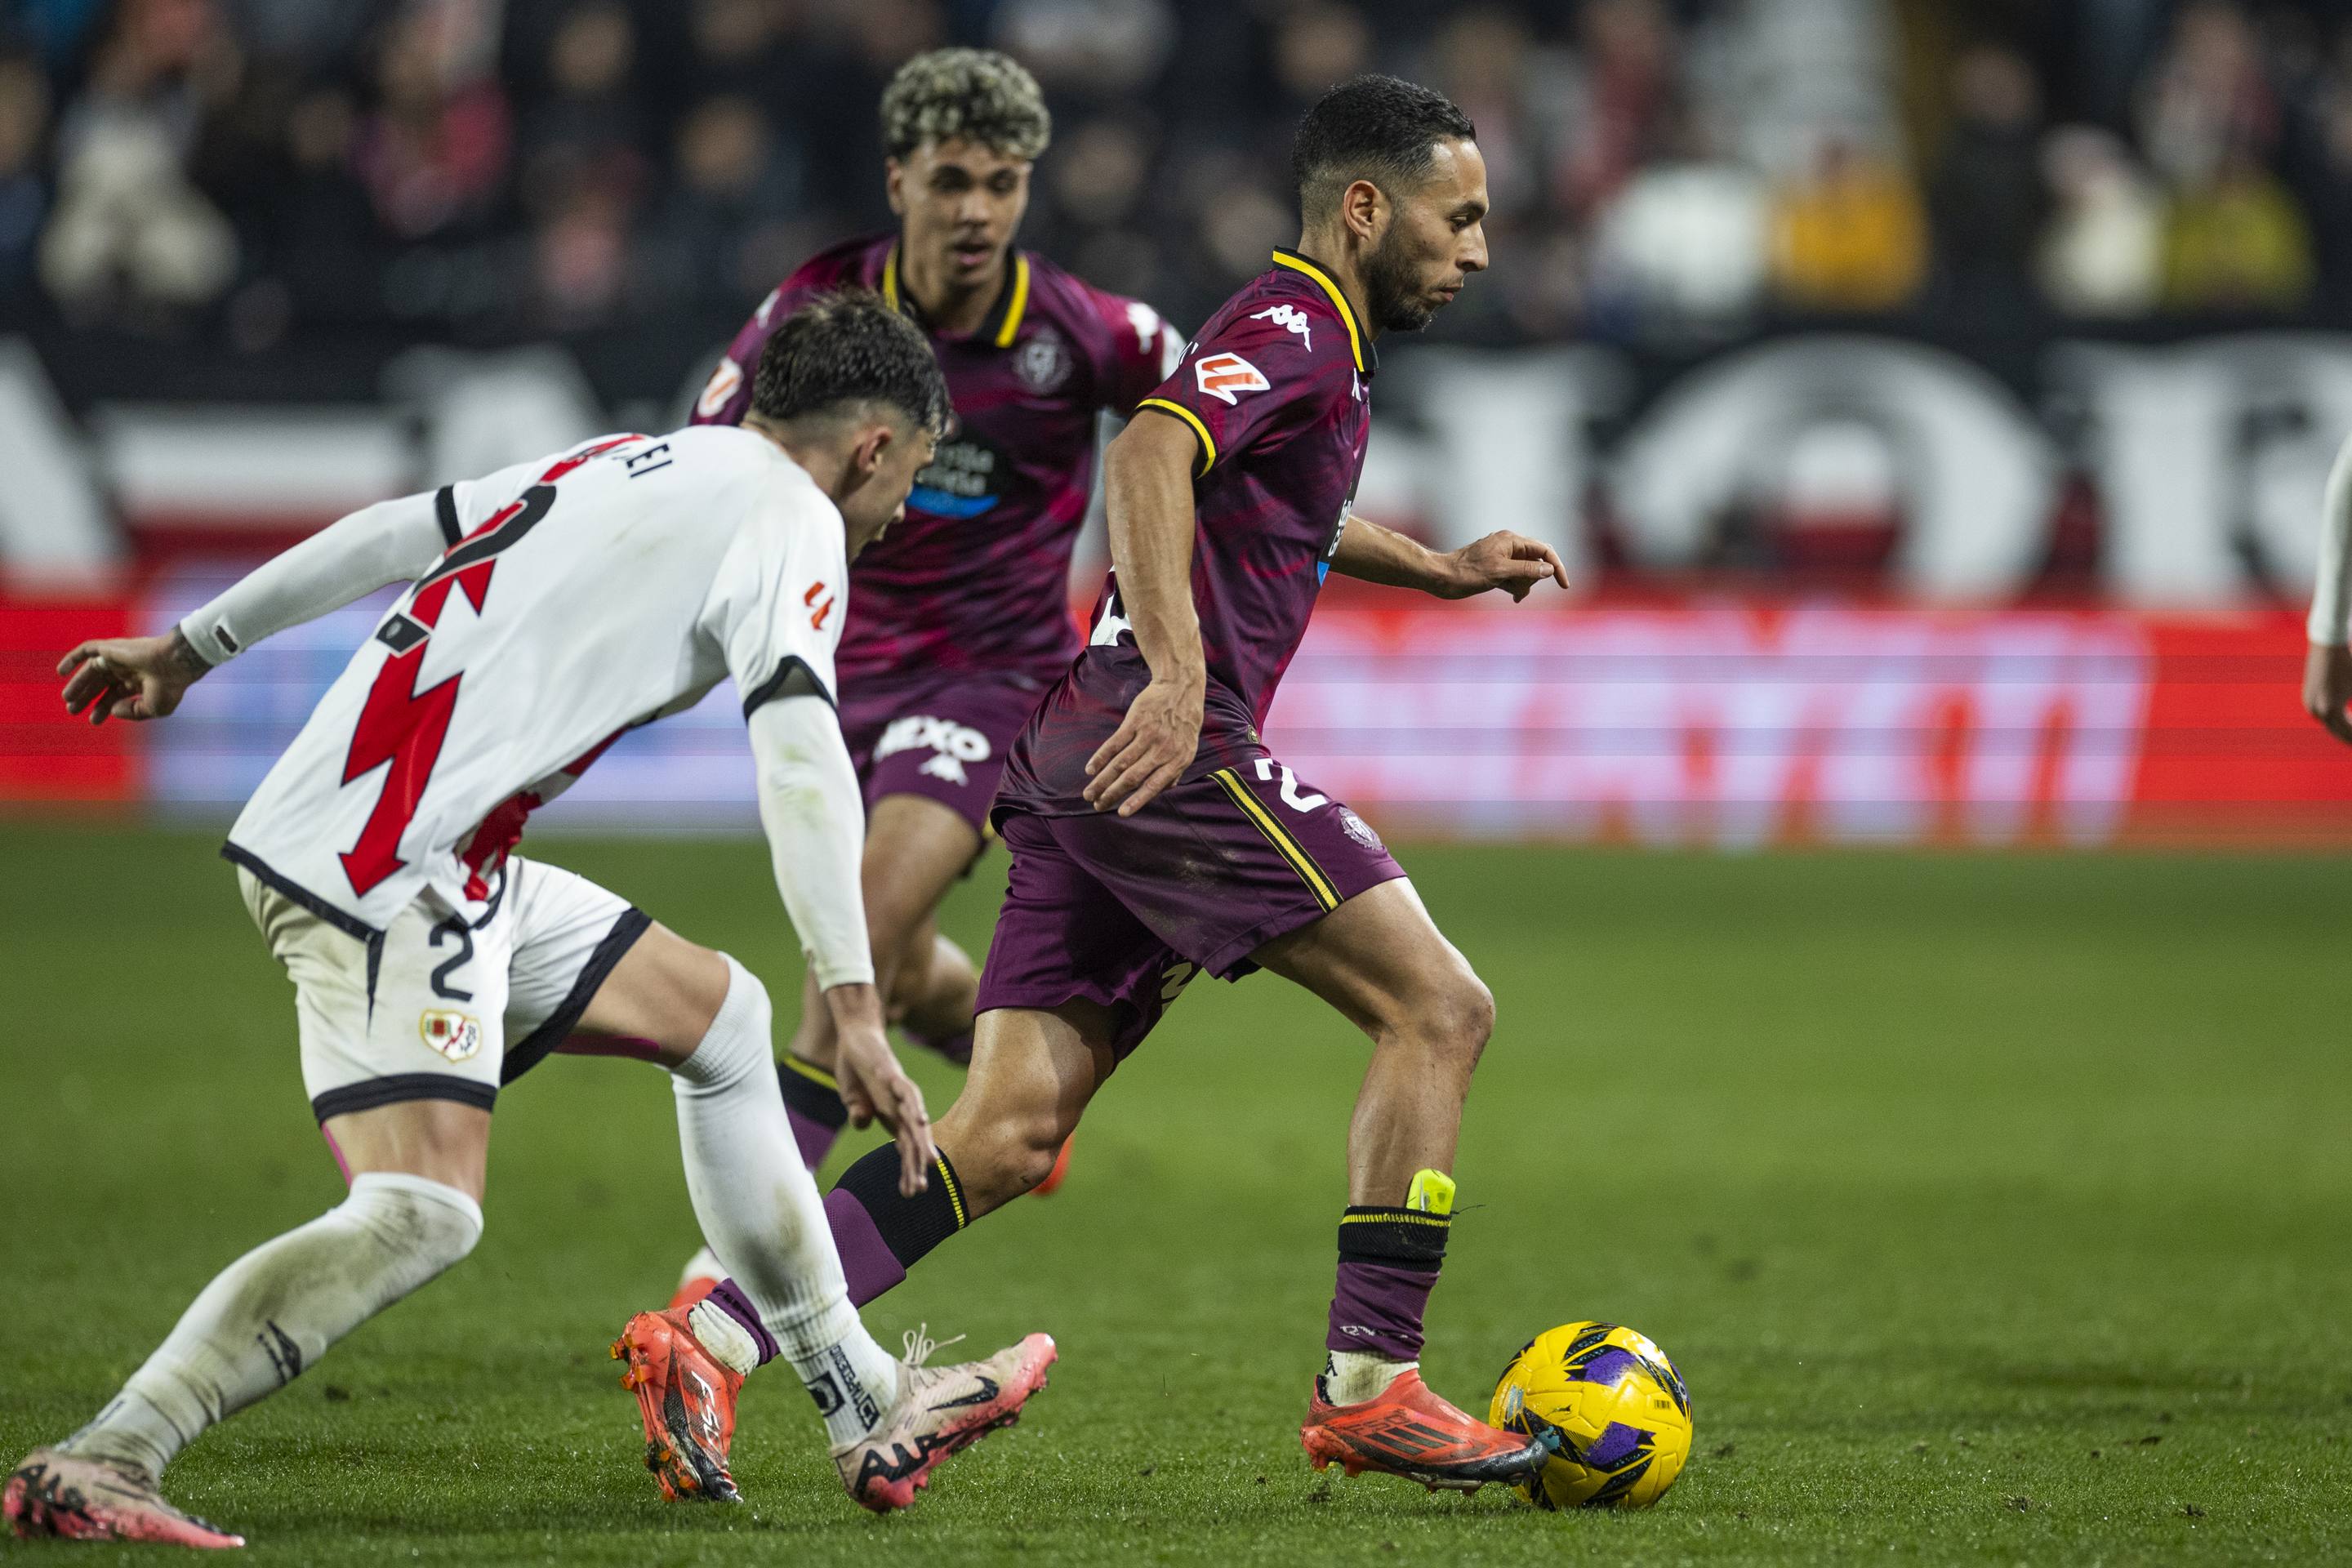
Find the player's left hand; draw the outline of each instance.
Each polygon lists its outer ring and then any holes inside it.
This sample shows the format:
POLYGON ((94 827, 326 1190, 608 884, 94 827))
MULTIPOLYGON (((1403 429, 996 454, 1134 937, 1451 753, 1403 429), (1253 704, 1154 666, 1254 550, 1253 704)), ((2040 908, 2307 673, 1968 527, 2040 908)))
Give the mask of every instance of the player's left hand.
POLYGON ((878 994, 871 984, 835 986, 824 993, 835 1024, 837 1042, 835 1073, 840 1095, 853 1125, 861 1129, 879 1119, 892 1134, 901 1158, 900 1194, 910 1198, 927 1189, 937 1150, 923 1094, 905 1072, 887 1037, 878 994))
POLYGON ((1445 556, 1454 568, 1446 596, 1466 597, 1499 588, 1509 593, 1515 601, 1523 601, 1538 584, 1549 578, 1564 590, 1570 586, 1562 559, 1552 547, 1523 535, 1507 531, 1494 532, 1445 556))
POLYGON ((2313 643, 2308 647, 2302 690, 2303 703, 2307 713, 2341 742, 2352 745, 2352 715, 2347 715, 2347 702, 2352 702, 2352 649, 2313 643))
POLYGON ((68 677, 62 695, 69 713, 89 711, 92 725, 102 724, 109 716, 140 721, 165 717, 175 710, 188 688, 209 669, 176 627, 166 636, 91 640, 79 645, 62 659, 56 673, 68 677))

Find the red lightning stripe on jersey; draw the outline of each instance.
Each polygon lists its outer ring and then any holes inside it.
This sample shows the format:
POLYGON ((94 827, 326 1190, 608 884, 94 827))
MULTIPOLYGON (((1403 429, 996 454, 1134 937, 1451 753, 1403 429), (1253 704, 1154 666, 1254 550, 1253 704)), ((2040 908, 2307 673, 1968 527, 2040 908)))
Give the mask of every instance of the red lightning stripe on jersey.
MULTIPOLYGON (((355 894, 362 897, 404 867, 397 847, 418 806, 446 736, 463 671, 419 693, 414 686, 430 639, 386 659, 371 687, 347 754, 342 781, 346 785, 376 768, 390 763, 382 793, 352 849, 339 856, 355 894)), ((553 505, 552 484, 597 455, 642 437, 630 435, 601 442, 551 465, 524 496, 502 508, 447 551, 415 595, 406 615, 428 631, 436 626, 453 583, 463 589, 477 614, 482 613, 499 550, 528 533, 553 505)))

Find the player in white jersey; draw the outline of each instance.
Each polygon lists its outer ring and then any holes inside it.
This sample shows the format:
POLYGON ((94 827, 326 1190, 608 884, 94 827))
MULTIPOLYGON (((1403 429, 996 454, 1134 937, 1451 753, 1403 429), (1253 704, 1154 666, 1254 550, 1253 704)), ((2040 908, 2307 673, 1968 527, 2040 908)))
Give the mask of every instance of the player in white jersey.
POLYGON ((604 438, 551 458, 354 513, 255 573, 164 637, 87 643, 66 658, 68 706, 93 718, 162 719, 205 671, 272 634, 393 582, 410 583, 239 816, 227 843, 249 910, 295 985, 304 1085, 351 1190, 343 1204, 232 1263, 97 1418, 64 1442, 27 1456, 0 1494, 14 1532, 232 1547, 239 1539, 172 1508, 156 1490, 162 1468, 202 1430, 285 1384, 361 1322, 463 1258, 478 1240, 491 1106, 501 1086, 563 1046, 653 1059, 671 1070, 691 1200, 740 1289, 679 1312, 638 1315, 616 1345, 646 1420, 649 1464, 669 1496, 735 1497, 726 1464, 734 1387, 762 1361, 788 1358, 817 1402, 845 1485, 866 1507, 905 1506, 935 1463, 1016 1415, 1055 1355, 1044 1334, 961 1367, 893 1361, 858 1322, 817 1196, 772 1086, 769 998, 733 958, 690 944, 582 877, 511 853, 528 812, 573 780, 617 733, 688 707, 730 677, 745 706, 777 882, 843 1041, 841 1080, 856 1111, 892 1126, 911 1194, 935 1159, 925 1107, 886 1042, 858 891, 863 809, 832 704, 834 651, 846 608, 847 560, 894 519, 948 417, 947 392, 921 332, 869 294, 812 300, 769 344, 745 425, 604 438))

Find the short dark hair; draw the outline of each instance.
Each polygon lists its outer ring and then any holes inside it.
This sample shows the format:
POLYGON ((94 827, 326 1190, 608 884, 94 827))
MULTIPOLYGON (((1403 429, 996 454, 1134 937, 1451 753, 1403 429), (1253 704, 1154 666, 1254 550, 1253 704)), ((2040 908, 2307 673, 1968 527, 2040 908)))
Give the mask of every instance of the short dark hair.
POLYGON ((1307 111, 1293 140, 1292 163, 1305 222, 1310 226, 1328 218, 1347 184, 1365 178, 1391 194, 1426 176, 1433 164, 1435 143, 1445 139, 1475 140, 1476 129, 1468 116, 1443 94, 1391 76, 1372 74, 1357 77, 1330 89, 1307 111))
POLYGON ((780 422, 844 410, 859 402, 882 405, 899 411, 911 424, 943 435, 950 414, 948 389, 930 344, 921 330, 869 289, 846 289, 809 299, 770 335, 754 372, 751 412, 780 422))

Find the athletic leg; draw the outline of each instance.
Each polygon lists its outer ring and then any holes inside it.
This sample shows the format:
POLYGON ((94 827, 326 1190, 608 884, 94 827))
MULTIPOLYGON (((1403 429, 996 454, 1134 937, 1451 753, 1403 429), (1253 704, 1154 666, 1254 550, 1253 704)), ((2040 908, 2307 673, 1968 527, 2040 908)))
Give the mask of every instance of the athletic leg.
POLYGON ((1451 1170, 1468 1084, 1493 1026, 1493 999, 1458 951, 1439 933, 1409 881, 1399 879, 1369 889, 1312 923, 1270 941, 1254 955, 1258 963, 1312 990, 1365 1031, 1374 1047, 1350 1124, 1348 1204, 1339 1227, 1339 1259, 1327 1335, 1327 1363, 1312 1395, 1301 1438, 1318 1467, 1337 1460, 1351 1473, 1372 1468, 1438 1487, 1465 1488, 1522 1477, 1544 1462, 1544 1446, 1489 1426, 1439 1398, 1418 1375, 1423 1313, 1443 1261, 1454 1204, 1451 1170))

